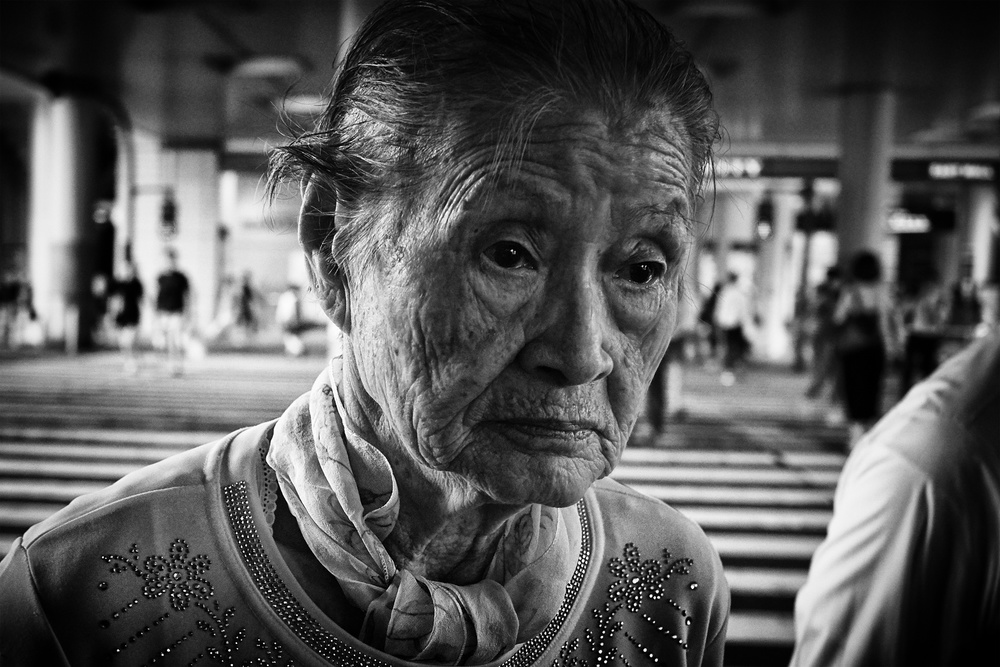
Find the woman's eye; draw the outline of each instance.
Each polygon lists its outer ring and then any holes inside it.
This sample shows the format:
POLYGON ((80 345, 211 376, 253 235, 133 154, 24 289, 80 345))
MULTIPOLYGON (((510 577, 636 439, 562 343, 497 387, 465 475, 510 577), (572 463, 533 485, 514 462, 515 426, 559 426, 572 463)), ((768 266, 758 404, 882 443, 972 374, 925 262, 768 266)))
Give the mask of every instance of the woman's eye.
POLYGON ((661 277, 665 271, 664 265, 658 262, 638 262, 630 264, 619 271, 617 275, 618 277, 629 281, 638 285, 648 285, 661 277))
POLYGON ((534 259, 525 247, 518 243, 508 241, 504 241, 493 244, 485 250, 483 254, 491 261, 499 267, 505 269, 511 269, 526 268, 533 269, 537 267, 534 259))

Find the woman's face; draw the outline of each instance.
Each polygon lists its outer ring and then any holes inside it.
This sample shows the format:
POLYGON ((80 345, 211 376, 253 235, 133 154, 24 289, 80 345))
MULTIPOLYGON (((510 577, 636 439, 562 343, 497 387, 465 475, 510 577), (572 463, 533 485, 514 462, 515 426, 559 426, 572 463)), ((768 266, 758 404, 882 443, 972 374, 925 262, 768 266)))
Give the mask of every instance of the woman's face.
POLYGON ((674 325, 679 283, 691 235, 688 223, 691 207, 686 188, 691 168, 689 150, 677 132, 655 135, 639 130, 614 135, 604 123, 584 117, 536 127, 522 163, 501 173, 488 149, 465 151, 436 193, 427 218, 409 222, 392 264, 359 279, 350 292, 350 346, 360 384, 383 414, 372 422, 422 466, 430 467, 499 503, 563 505, 575 503, 592 483, 614 469, 640 411, 648 384, 666 349, 674 325))

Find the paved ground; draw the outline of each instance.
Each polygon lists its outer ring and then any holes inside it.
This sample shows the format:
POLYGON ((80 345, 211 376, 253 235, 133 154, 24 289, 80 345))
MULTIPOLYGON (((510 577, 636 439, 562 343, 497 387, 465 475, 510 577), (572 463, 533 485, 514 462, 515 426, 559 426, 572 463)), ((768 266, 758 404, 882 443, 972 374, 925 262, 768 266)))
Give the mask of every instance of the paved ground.
MULTIPOLYGON (((705 528, 721 555, 734 596, 726 658, 729 665, 784 665, 791 653, 793 599, 830 518, 833 490, 844 459, 845 428, 825 423, 828 407, 803 398, 806 378, 779 367, 749 368, 734 386, 722 386, 716 373, 693 367, 684 370, 682 413, 662 434, 654 434, 642 423, 614 477, 679 508, 705 528)), ((131 470, 240 427, 278 416, 291 400, 307 390, 324 361, 319 357, 288 359, 276 355, 225 353, 190 362, 183 377, 172 377, 151 362, 136 375, 124 373, 116 354, 100 353, 68 358, 50 355, 0 358, 0 555, 19 533, 82 493, 101 488, 131 470)))

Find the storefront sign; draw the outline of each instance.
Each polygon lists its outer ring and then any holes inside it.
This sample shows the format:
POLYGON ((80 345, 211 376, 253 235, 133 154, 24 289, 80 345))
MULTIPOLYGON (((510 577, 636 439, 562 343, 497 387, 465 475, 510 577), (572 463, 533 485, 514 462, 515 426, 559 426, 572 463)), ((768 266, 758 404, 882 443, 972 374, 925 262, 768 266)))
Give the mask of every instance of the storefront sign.
POLYGON ((715 176, 718 178, 755 178, 761 175, 762 163, 760 159, 752 158, 736 157, 738 158, 719 158, 715 163, 715 176))
POLYGON ((928 166, 928 175, 933 180, 960 180, 983 181, 992 181, 995 173, 994 167, 988 164, 963 162, 931 162, 928 166))
POLYGON ((914 213, 901 208, 897 208, 890 211, 887 221, 890 232, 897 234, 905 234, 926 233, 930 231, 932 226, 930 218, 926 215, 918 213, 914 213))
POLYGON ((920 181, 958 181, 991 182, 996 174, 997 163, 993 163, 986 161, 940 161, 904 159, 893 160, 891 175, 894 180, 903 182, 920 181))
MULTIPOLYGON (((837 178, 838 161, 833 158, 727 157, 717 159, 715 166, 715 178, 740 178, 745 179, 773 177, 822 178, 837 178)), ((898 182, 957 181, 992 182, 996 176, 1000 162, 986 161, 957 161, 898 158, 891 162, 891 178, 898 182)))

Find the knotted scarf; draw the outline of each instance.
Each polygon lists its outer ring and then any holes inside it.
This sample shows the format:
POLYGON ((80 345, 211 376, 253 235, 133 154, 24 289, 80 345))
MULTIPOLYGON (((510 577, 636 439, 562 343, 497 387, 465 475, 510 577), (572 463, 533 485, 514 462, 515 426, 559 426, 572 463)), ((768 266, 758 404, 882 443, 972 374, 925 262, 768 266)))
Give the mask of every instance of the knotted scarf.
POLYGON ((318 377, 311 391, 294 402, 277 422, 266 461, 274 470, 283 495, 312 553, 336 578, 351 603, 366 614, 359 638, 372 646, 402 659, 450 664, 478 664, 490 661, 541 631, 558 611, 580 547, 580 527, 563 520, 558 509, 533 504, 509 520, 483 581, 465 586, 435 581, 398 569, 382 543, 397 522, 400 498, 393 472, 382 452, 350 427, 339 395, 340 359, 318 377))

